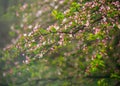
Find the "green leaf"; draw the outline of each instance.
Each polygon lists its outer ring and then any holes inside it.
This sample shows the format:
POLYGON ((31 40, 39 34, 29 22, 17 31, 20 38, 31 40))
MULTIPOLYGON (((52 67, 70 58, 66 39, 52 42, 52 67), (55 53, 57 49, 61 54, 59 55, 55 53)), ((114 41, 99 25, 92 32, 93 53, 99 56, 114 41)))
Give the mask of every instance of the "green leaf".
POLYGON ((54 10, 53 9, 52 14, 56 19, 60 20, 60 21, 64 19, 64 14, 63 13, 56 10, 54 10))
POLYGON ((98 54, 96 55, 97 59, 101 59, 102 57, 102 55, 98 54))
POLYGON ((48 33, 47 30, 40 28, 40 33, 43 34, 47 34, 48 33))
POLYGON ((73 2, 70 8, 70 12, 71 14, 75 12, 78 12, 80 8, 80 4, 79 4, 75 2, 73 2))
POLYGON ((111 75, 112 78, 115 78, 120 79, 120 76, 119 75, 114 73, 114 74, 111 75))
POLYGON ((57 31, 56 28, 52 27, 51 30, 52 32, 56 32, 57 31))

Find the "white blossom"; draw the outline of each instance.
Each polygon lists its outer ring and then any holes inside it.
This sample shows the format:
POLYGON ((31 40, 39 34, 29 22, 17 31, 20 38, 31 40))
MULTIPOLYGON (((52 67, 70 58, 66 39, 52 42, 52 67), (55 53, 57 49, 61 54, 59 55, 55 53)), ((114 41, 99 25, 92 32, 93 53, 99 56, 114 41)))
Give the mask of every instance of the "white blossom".
POLYGON ((27 36, 27 34, 23 34, 23 36, 27 36))

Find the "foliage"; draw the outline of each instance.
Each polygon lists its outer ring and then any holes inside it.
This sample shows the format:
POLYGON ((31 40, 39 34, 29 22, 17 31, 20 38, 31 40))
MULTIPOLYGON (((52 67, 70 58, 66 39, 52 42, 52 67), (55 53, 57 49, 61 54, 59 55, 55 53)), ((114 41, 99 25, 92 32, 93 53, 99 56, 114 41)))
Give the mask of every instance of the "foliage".
MULTIPOLYGON (((118 0, 114 1, 104 0, 83 0, 75 2, 71 1, 72 2, 69 8, 62 13, 62 11, 53 10, 52 15, 61 22, 56 22, 48 27, 38 27, 25 33, 21 35, 17 42, 4 50, 0 61, 4 63, 2 71, 7 83, 13 86, 27 86, 31 85, 33 86, 37 85, 48 86, 72 86, 70 85, 77 86, 81 85, 84 86, 112 86, 120 80, 120 49, 119 51, 120 45, 120 16, 120 3, 118 0)), ((29 24, 33 25, 37 23, 24 21, 22 23, 26 25, 25 29, 28 28, 29 24)), ((25 18, 27 17, 31 18, 32 17, 27 15, 25 18)), ((69 3, 65 0, 64 3, 69 3)), ((31 10, 26 8, 27 11, 31 10)))

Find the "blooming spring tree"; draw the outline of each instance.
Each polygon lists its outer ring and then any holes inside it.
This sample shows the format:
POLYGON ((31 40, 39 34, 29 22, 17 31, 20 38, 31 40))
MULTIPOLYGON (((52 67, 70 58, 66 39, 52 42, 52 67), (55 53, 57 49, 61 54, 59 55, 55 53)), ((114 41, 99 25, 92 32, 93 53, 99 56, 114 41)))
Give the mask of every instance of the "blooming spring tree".
POLYGON ((59 21, 45 28, 38 28, 31 31, 21 36, 17 42, 8 49, 6 49, 2 59, 6 63, 5 66, 4 76, 11 79, 7 82, 13 85, 20 85, 24 86, 29 85, 44 85, 42 86, 49 85, 58 85, 56 86, 62 85, 66 86, 75 85, 75 86, 80 85, 87 85, 110 86, 117 85, 120 79, 120 42, 120 4, 119 0, 79 0, 81 1, 72 2, 70 7, 63 12, 57 10, 53 10, 52 15, 59 21))

